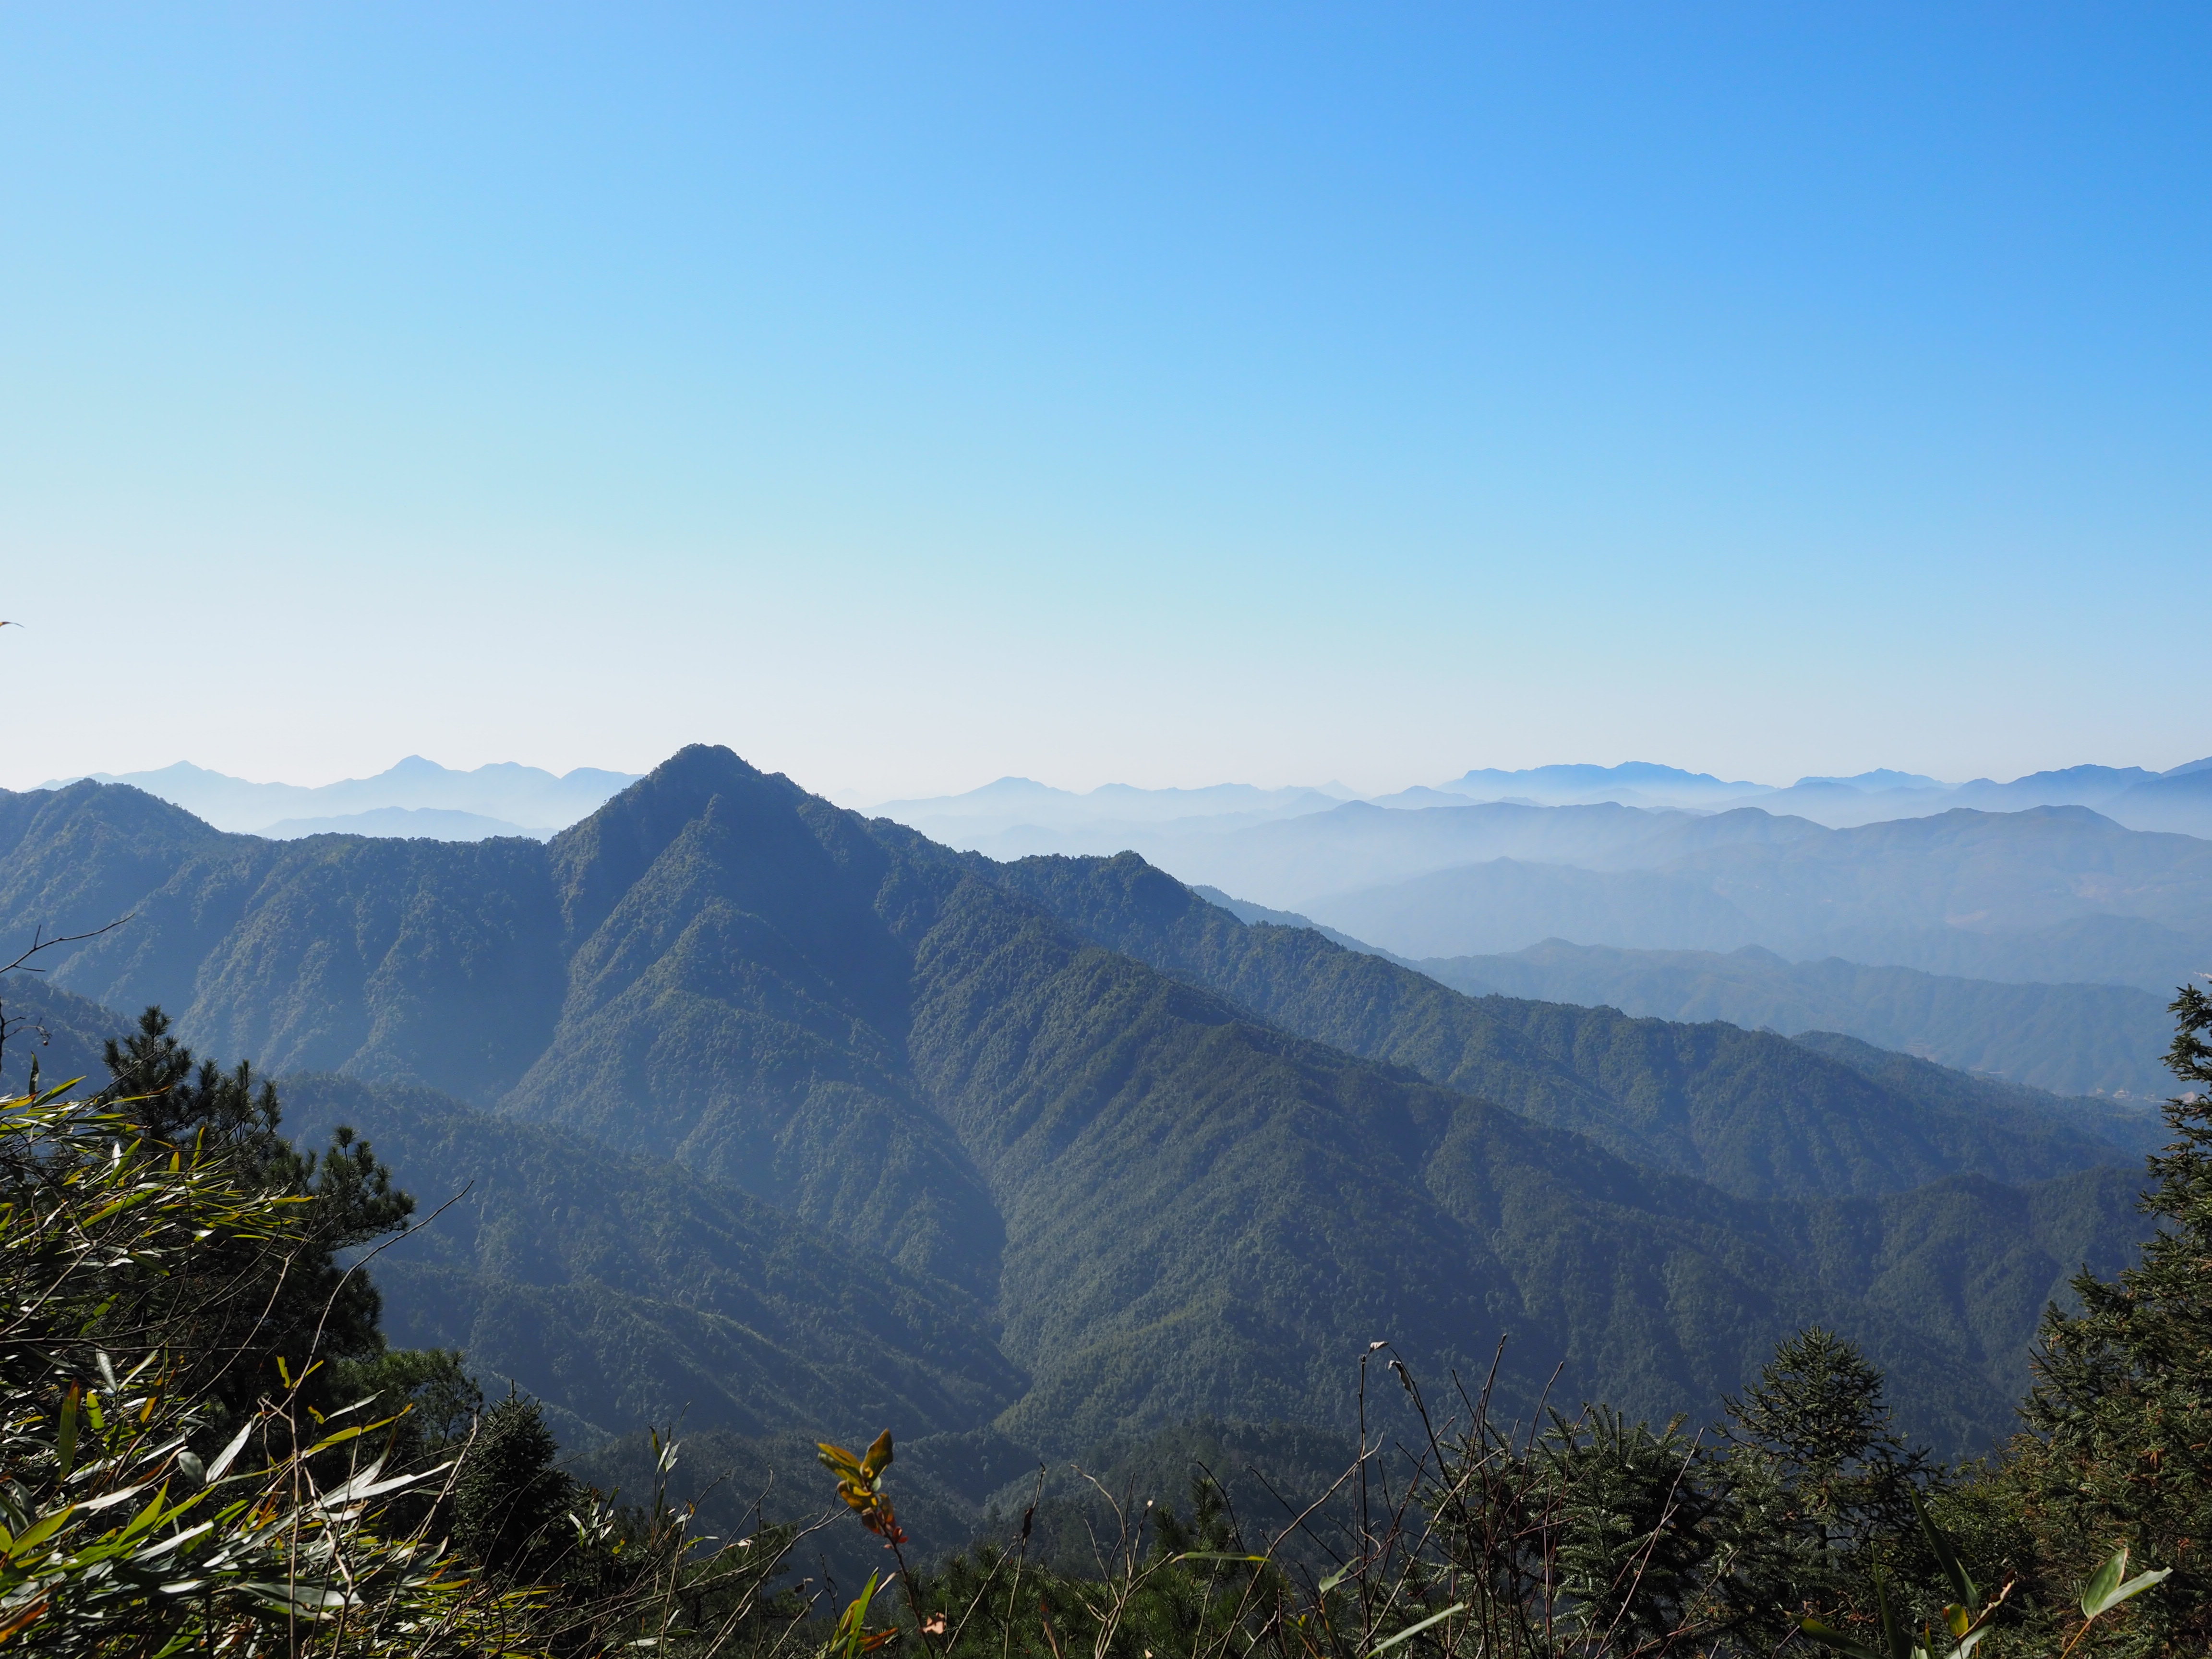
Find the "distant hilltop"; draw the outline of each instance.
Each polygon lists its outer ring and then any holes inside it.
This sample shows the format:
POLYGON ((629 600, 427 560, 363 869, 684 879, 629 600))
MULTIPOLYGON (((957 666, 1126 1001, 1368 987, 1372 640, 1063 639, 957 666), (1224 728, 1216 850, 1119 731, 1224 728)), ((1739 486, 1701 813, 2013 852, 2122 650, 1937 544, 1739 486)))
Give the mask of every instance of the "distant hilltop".
MULTIPOLYGON (((640 775, 582 767, 562 775, 514 763, 490 763, 469 771, 448 769, 418 755, 408 757, 381 774, 315 787, 248 781, 183 762, 156 770, 120 775, 88 774, 95 782, 128 784, 190 811, 216 828, 283 839, 327 832, 465 841, 516 835, 545 837, 586 816, 640 775)), ((41 787, 58 788, 77 779, 52 780, 41 787)))

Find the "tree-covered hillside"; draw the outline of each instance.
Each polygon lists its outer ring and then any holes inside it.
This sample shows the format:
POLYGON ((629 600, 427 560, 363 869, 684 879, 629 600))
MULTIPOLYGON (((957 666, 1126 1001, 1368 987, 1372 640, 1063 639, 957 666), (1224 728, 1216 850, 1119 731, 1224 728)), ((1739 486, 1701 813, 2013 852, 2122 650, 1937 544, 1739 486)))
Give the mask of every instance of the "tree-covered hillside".
POLYGON ((1938 1071, 1878 1079, 1773 1035, 1716 1023, 1686 1024, 1627 1018, 1614 1010, 1457 994, 1424 975, 1377 956, 1344 948, 1309 929, 1248 924, 1127 854, 1113 859, 1035 859, 993 868, 994 877, 1105 944, 1219 992, 1284 1027, 1504 1104, 1540 1121, 1583 1132, 1629 1159, 1700 1176, 1744 1197, 1881 1193, 1964 1170, 2014 1181, 2139 1158, 2141 1146, 2030 1091, 1984 1089, 1963 1100, 1938 1071))
POLYGON ((1510 1334, 1500 1402, 1529 1407, 1557 1366, 1562 1397, 1605 1397, 1638 1413, 1705 1413, 1791 1330, 1816 1319, 1843 1326, 1896 1375, 1910 1424, 1944 1448, 1984 1443, 2003 1429, 2029 1328, 2054 1284, 2131 1244, 2140 1227, 2108 1143, 2027 1112, 1978 1117, 1905 1097, 1811 1051, 1746 1033, 1476 1000, 1289 929, 1247 929, 1135 860, 1086 868, 1073 891, 838 809, 720 749, 688 749, 550 843, 262 842, 220 834, 132 790, 88 787, 0 801, 0 925, 70 931, 131 913, 125 927, 54 954, 57 982, 121 1006, 162 1000, 198 1046, 356 1081, 301 1085, 376 1125, 379 1151, 428 1193, 467 1167, 484 1183, 392 1273, 392 1319, 424 1340, 466 1342, 593 1426, 679 1398, 733 1431, 800 1428, 880 1392, 927 1428, 1000 1430, 1047 1451, 1194 1417, 1340 1422, 1351 1405, 1345 1358, 1385 1335, 1432 1375, 1477 1374, 1510 1334), (1185 907, 1158 943, 1101 918, 1158 894, 1185 907), (343 1094, 366 1082, 441 1089, 493 1109, 501 1123, 403 1090, 343 1094), (785 1392, 741 1381, 783 1366, 785 1392))
POLYGON ((813 1423, 891 1427, 902 1437, 972 1428, 1019 1398, 1026 1378, 1000 1355, 985 1311, 962 1292, 848 1249, 789 1215, 668 1161, 623 1153, 540 1127, 492 1117, 428 1090, 307 1073, 283 1080, 288 1125, 312 1145, 343 1123, 367 1135, 426 1212, 453 1200, 434 1222, 386 1249, 374 1263, 392 1339, 414 1347, 463 1349, 479 1376, 513 1381, 553 1406, 565 1439, 586 1443, 647 1424, 692 1423, 755 1436, 813 1423))
POLYGON ((2168 1085, 2157 1063, 2167 1023, 2163 997, 2130 985, 2018 983, 1936 975, 1906 968, 1870 966, 1835 957, 1795 963, 1754 945, 1730 952, 1626 950, 1552 939, 1510 954, 1432 958, 1414 964, 1452 988, 1477 996, 1497 994, 1540 1000, 1617 1006, 1630 1014, 1680 1021, 1722 1019, 1748 1028, 1765 1027, 1792 1034, 1812 1030, 1840 1030, 1883 1048, 1912 1053, 1954 1068, 1986 1073, 2065 1096, 2120 1091, 2157 1098, 2168 1085))

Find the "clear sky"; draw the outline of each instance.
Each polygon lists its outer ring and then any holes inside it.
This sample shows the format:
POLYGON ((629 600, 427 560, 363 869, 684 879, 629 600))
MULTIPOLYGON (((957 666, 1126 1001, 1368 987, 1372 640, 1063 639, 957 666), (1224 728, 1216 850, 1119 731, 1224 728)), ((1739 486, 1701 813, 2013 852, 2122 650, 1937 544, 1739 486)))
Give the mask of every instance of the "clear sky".
POLYGON ((963 788, 1009 772, 1070 786, 1322 781, 1388 788, 1484 766, 1650 758, 1764 781, 1887 765, 1957 779, 2094 760, 2164 767, 2212 753, 2197 644, 2212 499, 2212 15, 2200 6, 1564 5, 491 6, 0 7, 0 607, 11 718, 0 785, 189 759, 244 775, 318 783, 399 757, 644 768, 685 741, 714 740, 851 800, 963 788))

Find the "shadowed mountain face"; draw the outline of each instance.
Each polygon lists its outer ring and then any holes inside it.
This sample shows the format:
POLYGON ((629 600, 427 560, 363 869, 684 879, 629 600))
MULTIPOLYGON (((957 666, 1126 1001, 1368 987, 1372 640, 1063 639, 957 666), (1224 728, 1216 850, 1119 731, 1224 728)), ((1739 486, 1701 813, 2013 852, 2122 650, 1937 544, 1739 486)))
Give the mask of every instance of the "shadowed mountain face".
POLYGON ((516 1127, 509 1149, 481 1116, 385 1088, 378 1148, 406 1170, 481 1166, 520 1197, 451 1260, 410 1266, 392 1282, 398 1327, 529 1363, 563 1410, 592 1425, 684 1392, 607 1368, 627 1345, 654 1374, 787 1352, 819 1378, 694 1407, 749 1433, 860 1409, 869 1330, 916 1422, 949 1431, 985 1422, 1048 1450, 1199 1414, 1334 1423, 1348 1409, 1354 1355, 1387 1335, 1428 1374, 1482 1370, 1507 1333, 1506 1398, 1525 1408, 1557 1364, 1564 1395, 1607 1398, 1635 1413, 1708 1413, 1788 1331, 1815 1317, 1842 1326, 1894 1371, 1907 1422, 1948 1450, 2003 1431, 2035 1314, 2083 1258, 2108 1265, 2139 1231, 2109 1142, 2032 1113, 1984 1122, 1802 1048, 1748 1033, 1457 995, 1417 975, 1291 929, 1244 927, 1135 860, 1001 866, 839 810, 719 749, 688 749, 550 844, 259 841, 221 834, 132 790, 91 786, 0 799, 0 927, 75 929, 131 911, 125 927, 55 953, 56 981, 118 1007, 163 1001, 196 1045, 216 1054, 465 1095, 516 1127), (839 1273, 747 1304, 787 1223, 792 1251, 834 1254, 839 1273), (550 1147, 607 1146, 608 1193, 590 1195, 550 1163, 550 1147), (781 1336, 814 1296, 852 1316, 826 1347, 781 1336), (916 1324, 863 1306, 868 1266, 916 1324), (562 1362, 568 1326, 599 1359, 562 1362), (931 1307, 941 1307, 945 1351, 927 1357, 931 1307), (622 1312, 622 1294, 690 1310, 622 1312))

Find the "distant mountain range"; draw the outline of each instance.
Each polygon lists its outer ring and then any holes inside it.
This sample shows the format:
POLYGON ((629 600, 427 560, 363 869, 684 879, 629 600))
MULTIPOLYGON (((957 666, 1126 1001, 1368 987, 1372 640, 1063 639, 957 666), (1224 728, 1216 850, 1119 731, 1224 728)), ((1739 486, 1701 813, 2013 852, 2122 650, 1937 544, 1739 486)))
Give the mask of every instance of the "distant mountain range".
POLYGON ((1221 830, 1328 810, 1356 795, 1340 784, 1265 790, 1249 785, 1229 784, 1188 789, 1146 789, 1111 783, 1083 793, 1061 790, 1025 778, 1006 777, 962 795, 884 803, 870 810, 961 847, 1004 835, 1074 835, 1093 851, 1097 840, 1184 822, 1221 830))
MULTIPOLYGON (((1838 828, 1934 813, 1961 806, 2002 812, 2048 805, 2087 805, 2128 827, 2212 836, 2212 759, 2154 774, 2139 769, 2084 766, 2035 774, 2002 785, 1984 778, 1956 787, 1922 775, 1881 769, 1850 777, 1807 777, 1783 788, 1648 763, 1473 770, 1436 787, 1420 786, 1367 799, 1400 811, 1484 801, 1550 805, 1606 804, 1711 813, 1747 805, 1838 828)), ((283 838, 325 832, 469 841, 504 835, 550 836, 635 780, 635 775, 585 768, 561 775, 509 763, 458 772, 413 755, 378 775, 316 787, 252 782, 183 763, 148 773, 88 775, 96 781, 129 783, 191 811, 216 827, 283 838)), ((1013 857, 1043 852, 1109 853, 1139 835, 1216 832, 1327 811, 1361 796, 1339 782, 1269 789, 1239 784, 1152 790, 1112 783, 1081 793, 1009 776, 961 795, 885 802, 872 810, 957 846, 1013 857)))
POLYGON ((1788 1332, 1815 1318, 1851 1334, 1887 1370, 1909 1431, 1949 1453, 2007 1432, 2035 1317, 2082 1261, 2107 1272, 2138 1239, 2143 1115, 1993 1084, 1904 1057, 1521 999, 1474 996, 1308 930, 1248 924, 1136 857, 998 863, 836 807, 717 748, 682 752, 547 843, 228 835, 137 789, 93 783, 0 796, 0 934, 125 925, 51 952, 46 979, 0 987, 7 1009, 48 1031, 47 1074, 134 1009, 160 1001, 200 1050, 286 1075, 298 1125, 362 1127, 428 1208, 462 1193, 450 1217, 378 1259, 395 1334, 463 1346, 480 1369, 542 1394, 574 1444, 673 1418, 732 1436, 945 1435, 991 1460, 1054 1454, 1200 1418, 1341 1426, 1352 1407, 1353 1357, 1386 1334, 1427 1375, 1478 1374, 1510 1334, 1500 1400, 1526 1413, 1558 1370, 1554 1399, 1606 1398, 1636 1415, 1710 1414, 1788 1332))
MULTIPOLYGON (((544 837, 584 817, 637 776, 582 767, 561 775, 507 762, 462 772, 412 755, 375 776, 314 787, 247 781, 181 762, 160 770, 125 775, 91 774, 93 782, 127 784, 183 808, 217 828, 283 838, 330 832, 465 841, 518 835, 544 837)), ((42 787, 52 790, 75 780, 63 780, 42 787)))
POLYGON ((1443 783, 1363 798, 1338 784, 1267 791, 1243 785, 1152 791, 1112 784, 1080 794, 1010 777, 962 795, 884 803, 872 810, 957 844, 1007 857, 1042 852, 1103 853, 1113 836, 1141 828, 1196 832, 1328 810, 1332 804, 1360 798, 1400 811, 1489 802, 1552 806, 1611 804, 1715 813, 1747 805, 1838 828, 1935 814, 1959 807, 2006 812, 2046 805, 2087 805, 2127 827, 2212 836, 2212 758, 2159 772, 2092 765, 2040 772, 2003 783, 1984 778, 1957 785, 1884 768, 1847 777, 1808 776, 1786 787, 1733 780, 1651 763, 1551 765, 1517 770, 1477 769, 1443 783))
POLYGON ((1939 816, 1837 830, 1749 808, 1703 817, 1613 806, 1545 809, 1494 805, 1400 814, 1360 805, 1161 853, 1176 873, 1300 912, 1410 958, 1499 953, 1550 939, 1637 949, 1731 951, 1755 944, 1796 960, 1831 957, 1980 979, 2126 983, 2169 997, 2174 985, 2212 969, 2212 841, 2128 830, 2081 806, 2041 807, 2004 814, 1957 808, 1939 816), (1375 879, 1393 865, 1425 872, 1375 879), (1335 893, 1316 890, 1330 878, 1347 883, 1335 893))
POLYGON ((1502 802, 1398 810, 1353 801, 1294 817, 1196 829, 1181 820, 1132 832, 1126 846, 1185 881, 1304 916, 1410 959, 1511 953, 1550 939, 1633 950, 1731 951, 1754 945, 1793 960, 1832 957, 1971 979, 2132 985, 2159 996, 2212 965, 2212 841, 2128 829, 2080 805, 1995 812, 1968 809, 1840 830, 1750 807, 1710 814, 1606 804, 1548 807, 1502 802))
POLYGON ((1910 817, 1926 817, 1960 807, 1992 811, 2012 811, 2051 805, 2086 805, 2129 828, 2212 837, 2212 759, 2154 774, 2138 769, 2087 765, 2034 774, 2004 784, 1984 778, 1952 787, 1925 779, 1904 779, 1870 786, 1867 780, 1809 779, 1755 799, 1765 811, 1794 813, 1833 827, 1847 827, 1910 817))

